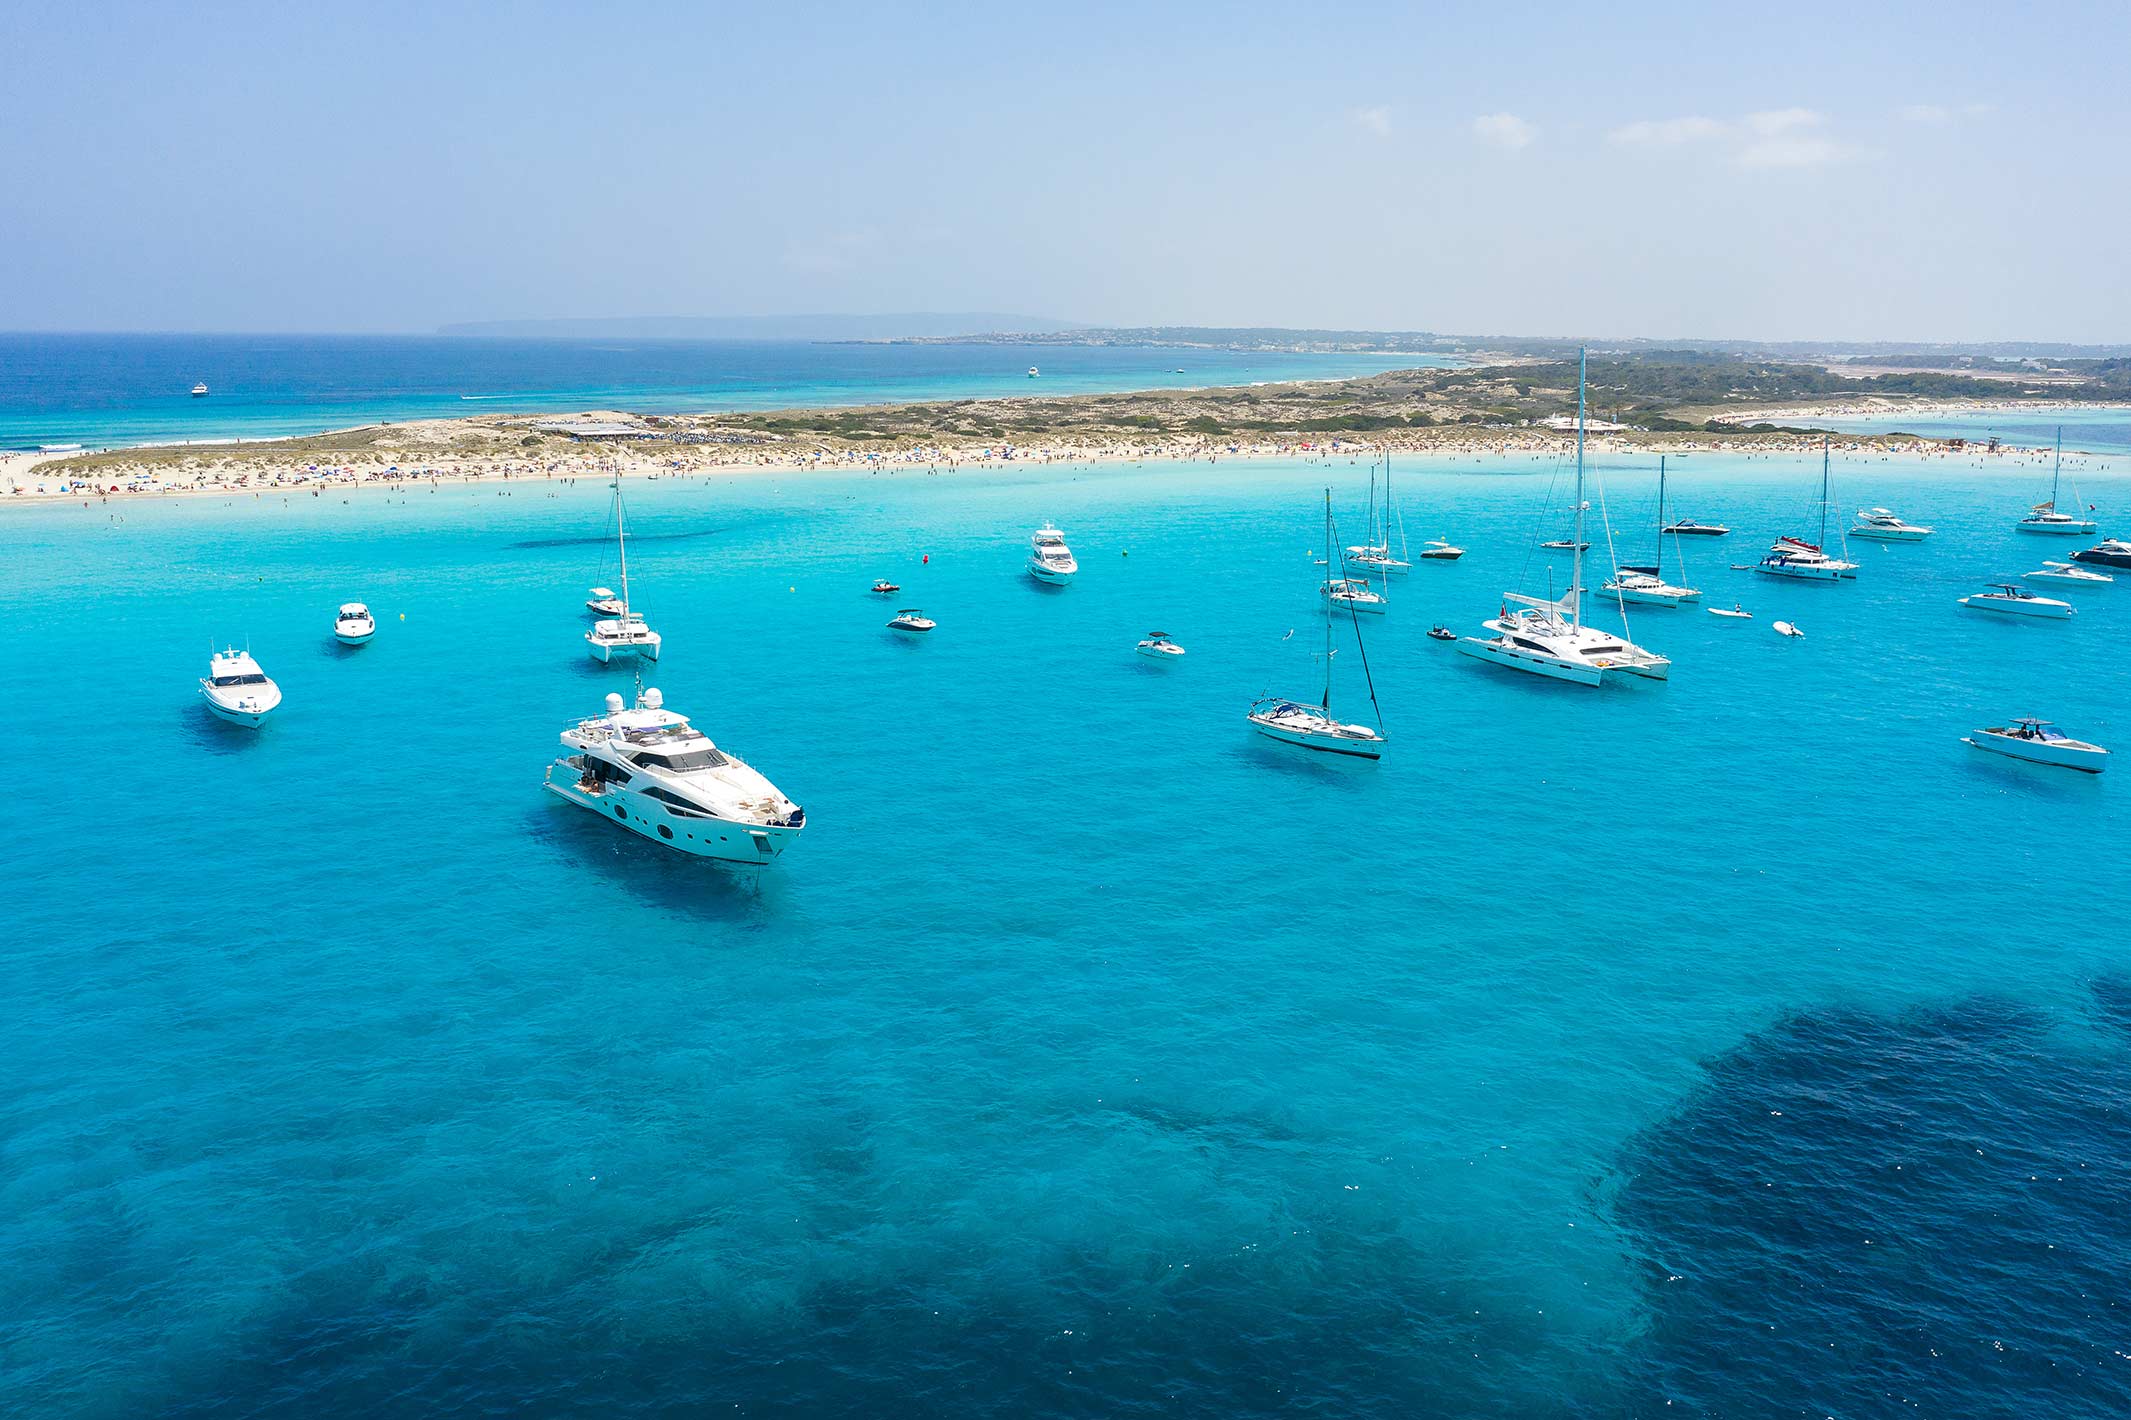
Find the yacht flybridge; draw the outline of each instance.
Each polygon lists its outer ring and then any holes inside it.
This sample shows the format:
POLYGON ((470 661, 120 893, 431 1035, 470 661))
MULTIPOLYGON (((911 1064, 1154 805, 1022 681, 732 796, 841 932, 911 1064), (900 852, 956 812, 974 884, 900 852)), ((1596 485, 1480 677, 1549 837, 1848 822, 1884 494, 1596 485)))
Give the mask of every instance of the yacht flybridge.
POLYGON ((604 714, 580 721, 561 732, 561 743, 570 753, 550 765, 543 786, 559 797, 610 819, 631 831, 683 853, 743 864, 763 864, 780 854, 805 827, 805 811, 743 760, 720 749, 681 715, 665 709, 659 689, 647 687, 627 709, 620 694, 608 694, 604 714))
POLYGON ((2057 507, 2061 477, 2061 452, 2062 432, 2060 426, 2057 432, 2053 460, 2052 494, 2048 501, 2035 505, 2015 526, 2016 531, 2043 534, 2085 536, 2095 533, 2098 524, 2077 512, 2079 501, 2075 486, 2074 512, 2068 514, 2057 507))
POLYGON ((1033 533, 1027 569, 1032 576, 1041 581, 1055 585, 1066 585, 1077 571, 1077 562, 1067 546, 1061 532, 1053 526, 1047 524, 1033 533))
POLYGON ((1908 524, 1887 508, 1873 508, 1868 510, 1858 510, 1848 536, 1870 540, 1892 542, 1909 542, 1920 541, 1932 534, 1933 528, 1908 524))
MULTIPOLYGON (((1505 667, 1550 678, 1597 686, 1610 676, 1629 675, 1654 679, 1666 679, 1670 661, 1635 644, 1626 637, 1586 626, 1582 623, 1583 558, 1580 546, 1574 557, 1570 590, 1559 599, 1551 600, 1511 593, 1506 594, 1498 617, 1483 624, 1495 634, 1489 638, 1467 637, 1455 643, 1461 653, 1505 667)), ((1580 352, 1574 533, 1569 542, 1584 546, 1584 457, 1586 408, 1584 382, 1587 352, 1580 352)))
POLYGON ((597 612, 613 609, 614 615, 597 620, 584 635, 590 656, 605 664, 617 658, 638 657, 655 661, 661 652, 661 637, 630 606, 630 588, 626 556, 625 515, 619 477, 613 483, 613 514, 621 589, 618 599, 605 588, 595 588, 588 608, 597 612))
MULTIPOLYGON (((1373 760, 1380 758, 1386 743, 1362 637, 1360 621, 1351 602, 1347 606, 1373 707, 1377 710, 1377 727, 1339 721, 1330 711, 1334 616, 1326 616, 1326 639, 1323 653, 1324 681, 1319 704, 1313 705, 1283 697, 1265 696, 1254 702, 1247 717, 1257 733, 1307 750, 1373 760)), ((1337 546, 1331 515, 1330 489, 1325 490, 1325 545, 1329 549, 1337 546)))
MULTIPOLYGON (((1658 533, 1656 558, 1651 565, 1622 564, 1601 587, 1601 593, 1611 600, 1672 607, 1701 600, 1700 590, 1689 586, 1669 584, 1663 580, 1663 557, 1665 533, 1664 506, 1666 475, 1666 458, 1661 455, 1657 517, 1658 533)), ((1684 566, 1684 559, 1676 546, 1675 551, 1684 566)))
POLYGON ((1815 543, 1792 537, 1780 537, 1754 569, 1761 574, 1792 579, 1834 581, 1855 579, 1858 564, 1828 554, 1823 546, 1826 540, 1829 499, 1829 444, 1826 435, 1823 440, 1823 480, 1820 501, 1820 543, 1815 543))
POLYGON ((249 652, 231 648, 211 655, 210 676, 200 681, 201 695, 212 714, 230 723, 255 728, 281 703, 282 696, 277 684, 267 677, 249 652))

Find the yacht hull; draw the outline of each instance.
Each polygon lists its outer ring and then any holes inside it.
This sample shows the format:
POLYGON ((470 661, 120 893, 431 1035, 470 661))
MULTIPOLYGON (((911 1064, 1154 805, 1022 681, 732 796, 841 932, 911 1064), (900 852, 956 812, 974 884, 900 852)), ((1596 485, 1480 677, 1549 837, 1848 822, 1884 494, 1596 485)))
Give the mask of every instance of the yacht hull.
POLYGON ((1469 637, 1460 639, 1456 644, 1461 653, 1507 668, 1563 681, 1594 686, 1601 684, 1604 672, 1601 668, 1568 661, 1492 640, 1469 637))
POLYGON ((1060 571, 1032 561, 1027 566, 1028 575, 1045 584, 1062 586, 1070 584, 1075 572, 1060 571))
POLYGON ((1679 588, 1664 592, 1630 588, 1602 588, 1593 594, 1603 601, 1624 601, 1630 603, 1671 607, 1700 600, 1701 594, 1697 589, 1679 588))
POLYGON ((2022 761, 2098 774, 2107 768, 2108 752, 2100 749, 2075 749, 2063 744, 1991 735, 1980 731, 1972 737, 1964 737, 1964 742, 1979 750, 2022 761))
POLYGON ((2090 522, 2076 522, 2064 524, 2019 522, 2015 524, 2015 531, 2031 534, 2059 536, 2091 536, 2097 531, 2097 524, 2090 522))
POLYGON ((2071 553, 2072 561, 2093 565, 2127 569, 2131 569, 2131 553, 2122 553, 2103 550, 2099 548, 2091 548, 2071 553))
POLYGON ((2046 619, 2069 619, 2074 611, 2068 604, 2045 600, 2032 602, 2015 599, 1987 599, 1980 597, 1960 598, 1960 604, 1969 609, 2005 615, 2046 619))
POLYGON ((253 709, 243 709, 222 704, 210 696, 203 695, 203 701, 214 716, 224 722, 248 728, 258 728, 279 704, 278 698, 273 704, 253 709))
POLYGON ((1253 716, 1251 722, 1254 729, 1260 734, 1277 741, 1310 751, 1378 761, 1383 753, 1384 742, 1307 732, 1269 723, 1253 716))
POLYGON ((349 632, 335 631, 336 638, 342 645, 357 646, 365 644, 373 638, 375 632, 374 627, 370 630, 359 632, 349 632))
POLYGON ((1335 614, 1344 614, 1350 610, 1361 614, 1380 615, 1384 613, 1386 604, 1380 600, 1371 602, 1336 600, 1328 597, 1322 599, 1327 610, 1335 614))
POLYGON ((542 786, 552 794, 664 847, 687 855, 740 865, 759 866, 774 860, 799 834, 801 829, 731 821, 712 817, 674 814, 659 801, 624 787, 610 785, 595 794, 579 787, 579 767, 565 760, 552 764, 542 786))
POLYGON ((1837 581, 1855 579, 1855 569, 1824 566, 1780 566, 1756 563, 1755 570, 1762 575, 1797 580, 1837 581))

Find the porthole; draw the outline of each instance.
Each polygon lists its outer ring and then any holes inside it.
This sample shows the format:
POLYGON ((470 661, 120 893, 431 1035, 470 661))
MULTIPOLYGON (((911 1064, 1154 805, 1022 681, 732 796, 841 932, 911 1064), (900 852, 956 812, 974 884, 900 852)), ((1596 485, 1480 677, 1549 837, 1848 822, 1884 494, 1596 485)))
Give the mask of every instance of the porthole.
POLYGON ((614 811, 617 817, 626 821, 627 813, 625 806, 621 805, 616 805, 614 811))
POLYGON ((670 841, 674 836, 671 829, 662 823, 657 826, 657 831, 662 838, 670 841))

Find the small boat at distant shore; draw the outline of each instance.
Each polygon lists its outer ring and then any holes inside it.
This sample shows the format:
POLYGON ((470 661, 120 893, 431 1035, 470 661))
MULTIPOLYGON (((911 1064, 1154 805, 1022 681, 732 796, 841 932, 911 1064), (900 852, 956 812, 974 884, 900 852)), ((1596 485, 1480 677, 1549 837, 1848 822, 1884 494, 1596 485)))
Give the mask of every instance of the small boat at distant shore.
POLYGON ((190 392, 192 397, 196 398, 207 397, 211 391, 205 381, 195 383, 190 392))

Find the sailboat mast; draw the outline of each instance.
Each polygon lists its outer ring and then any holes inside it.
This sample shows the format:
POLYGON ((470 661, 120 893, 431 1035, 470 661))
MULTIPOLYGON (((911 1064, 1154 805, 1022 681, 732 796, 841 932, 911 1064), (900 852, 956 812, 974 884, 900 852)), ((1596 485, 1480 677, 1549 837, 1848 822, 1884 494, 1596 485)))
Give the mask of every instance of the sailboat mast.
MULTIPOLYGON (((1321 707, 1329 714, 1329 695, 1332 667, 1332 637, 1333 608, 1328 605, 1325 617, 1326 630, 1324 656, 1325 675, 1321 707)), ((1327 549, 1333 544, 1333 528, 1329 486, 1324 492, 1325 534, 1327 549)))
POLYGON ((1822 497, 1820 501, 1820 523, 1818 544, 1824 548, 1829 498, 1829 446, 1828 435, 1823 435, 1823 482, 1822 497))
POLYGON ((617 474, 615 485, 615 514, 621 585, 622 621, 626 624, 629 618, 630 597, 626 557, 626 541, 622 497, 617 474))
POLYGON ((1581 630, 1581 608, 1584 532, 1584 477, 1586 402, 1587 348, 1580 348, 1577 426, 1577 445, 1574 529, 1572 535, 1573 570, 1572 575, 1572 625, 1581 630))
POLYGON ((2059 483, 2061 475, 2061 441, 2062 433, 2061 426, 2058 426, 2055 439, 2055 451, 2053 461, 2053 480, 2051 505, 2054 510, 2059 494, 2059 483))
POLYGON ((1665 527, 1664 505, 1666 457, 1661 454, 1660 473, 1660 480, 1658 492, 1657 525, 1658 536, 1655 563, 1657 577, 1662 581, 1662 563, 1663 539, 1665 527))

